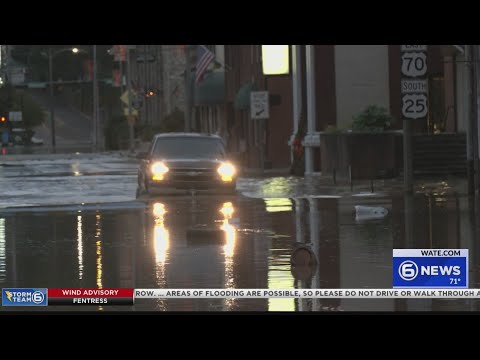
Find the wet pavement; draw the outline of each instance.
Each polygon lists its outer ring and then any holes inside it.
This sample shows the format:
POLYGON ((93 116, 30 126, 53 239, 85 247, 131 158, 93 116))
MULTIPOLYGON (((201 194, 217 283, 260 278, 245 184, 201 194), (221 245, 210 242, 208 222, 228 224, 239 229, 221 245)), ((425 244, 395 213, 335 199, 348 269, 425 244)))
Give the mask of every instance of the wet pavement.
MULTIPOLYGON (((406 199, 397 188, 377 186, 375 193, 368 192, 369 184, 355 186, 353 193, 348 186, 331 187, 322 179, 310 183, 293 177, 240 178, 237 196, 175 196, 135 200, 137 161, 119 154, 72 155, 67 157, 0 159, 0 287, 175 288, 392 288, 392 248, 470 248, 470 288, 479 288, 478 230, 469 208, 468 199, 447 182, 424 182, 417 187, 424 190, 406 199), (316 264, 312 266, 291 266, 291 255, 300 247, 308 247, 315 254, 316 264), (379 206, 388 210, 388 215, 376 219, 355 213, 355 205, 379 206)), ((181 311, 423 311, 440 310, 467 311, 480 309, 479 302, 470 300, 410 299, 172 299, 166 300, 138 299, 134 306, 99 308, 105 310, 131 311, 154 310, 181 311)), ((73 310, 67 306, 57 306, 47 310, 73 310)), ((75 311, 98 309, 99 307, 74 307, 75 311)), ((40 312, 46 308, 33 308, 40 312)))

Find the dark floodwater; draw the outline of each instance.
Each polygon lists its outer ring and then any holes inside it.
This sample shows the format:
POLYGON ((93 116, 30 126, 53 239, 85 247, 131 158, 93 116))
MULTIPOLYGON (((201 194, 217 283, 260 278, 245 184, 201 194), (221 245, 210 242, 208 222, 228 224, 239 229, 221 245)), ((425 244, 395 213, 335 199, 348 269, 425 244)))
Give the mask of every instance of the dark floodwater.
MULTIPOLYGON (((16 211, 0 211, 0 287, 51 287, 200 288, 392 288, 392 248, 470 248, 470 287, 479 288, 477 229, 469 212, 466 198, 419 195, 412 199, 366 196, 336 198, 332 197, 295 199, 287 198, 254 199, 239 195, 235 197, 181 197, 159 198, 148 203, 130 202, 123 207, 83 210, 53 209, 38 211, 33 208, 16 211), (291 256, 298 243, 308 243, 316 254, 318 266, 291 268, 291 256), (354 205, 383 206, 390 212, 383 220, 356 219, 354 205)), ((319 299, 206 299, 165 300, 139 299, 133 307, 110 307, 103 310, 229 311, 234 310, 269 311, 324 311, 478 310, 478 302, 469 300, 319 299)), ((94 307, 74 307, 77 311, 98 309, 94 307)), ((67 307, 53 307, 54 310, 72 310, 67 307)), ((23 308, 1 308, 5 311, 23 308)))

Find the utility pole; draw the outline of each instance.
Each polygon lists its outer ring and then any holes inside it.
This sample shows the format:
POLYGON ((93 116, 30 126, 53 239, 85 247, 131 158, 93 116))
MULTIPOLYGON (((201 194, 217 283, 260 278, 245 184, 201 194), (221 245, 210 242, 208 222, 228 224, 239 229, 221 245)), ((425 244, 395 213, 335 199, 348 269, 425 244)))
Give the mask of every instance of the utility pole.
POLYGON ((128 44, 127 47, 127 54, 126 58, 127 74, 127 80, 128 102, 128 112, 129 134, 129 142, 130 152, 134 152, 135 148, 134 141, 134 126, 132 112, 132 99, 131 78, 131 74, 130 53, 130 49, 128 44))
POLYGON ((97 46, 93 44, 93 87, 92 92, 93 90, 93 148, 95 153, 98 149, 98 95, 97 72, 97 53, 96 55, 97 50, 97 46))
POLYGON ((475 189, 479 189, 480 182, 479 163, 479 137, 478 133, 479 129, 478 123, 479 115, 479 93, 478 82, 480 73, 478 64, 479 60, 479 45, 472 45, 472 52, 473 68, 472 66, 473 75, 472 79, 473 83, 472 89, 473 95, 473 115, 472 130, 473 149, 474 173, 475 189))
POLYGON ((50 114, 51 132, 51 136, 52 152, 56 153, 55 152, 56 147, 55 130, 54 106, 54 101, 53 78, 53 63, 52 65, 53 59, 52 48, 50 45, 48 54, 49 62, 49 82, 50 104, 50 114))
POLYGON ((191 132, 191 117, 192 104, 191 81, 192 83, 191 74, 191 66, 190 45, 186 45, 186 57, 185 80, 185 125, 184 132, 191 132))
POLYGON ((476 113, 475 104, 474 83, 474 79, 473 65, 474 67, 472 45, 465 45, 465 75, 466 102, 467 125, 466 130, 467 163, 467 186, 468 194, 471 195, 475 193, 475 182, 474 159, 473 155, 474 151, 473 133, 474 131, 474 121, 476 113))
POLYGON ((408 194, 413 194, 413 158, 412 139, 413 127, 412 120, 404 118, 403 121, 403 152, 404 174, 404 191, 408 194))

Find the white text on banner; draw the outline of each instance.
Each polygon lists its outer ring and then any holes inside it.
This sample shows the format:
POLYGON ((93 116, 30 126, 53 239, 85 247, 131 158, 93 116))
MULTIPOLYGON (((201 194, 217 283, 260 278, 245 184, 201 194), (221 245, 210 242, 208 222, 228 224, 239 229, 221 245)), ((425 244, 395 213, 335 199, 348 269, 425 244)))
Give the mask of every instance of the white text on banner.
POLYGON ((359 299, 364 298, 372 299, 377 298, 401 298, 456 299, 461 298, 480 299, 480 289, 416 289, 412 288, 410 289, 135 289, 134 296, 137 299, 179 299, 183 298, 196 299, 227 298, 252 298, 325 298, 355 298, 359 299))

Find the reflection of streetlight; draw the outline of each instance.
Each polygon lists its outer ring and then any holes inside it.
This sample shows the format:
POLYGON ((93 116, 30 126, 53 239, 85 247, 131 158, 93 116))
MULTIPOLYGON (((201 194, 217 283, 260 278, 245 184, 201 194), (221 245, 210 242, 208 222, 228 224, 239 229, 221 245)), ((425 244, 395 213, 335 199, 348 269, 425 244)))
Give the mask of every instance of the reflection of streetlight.
POLYGON ((95 235, 96 253, 97 257, 96 262, 96 283, 98 288, 102 290, 103 284, 103 280, 102 282, 103 277, 102 250, 102 240, 101 215, 96 213, 96 217, 95 228, 96 228, 95 235))
POLYGON ((0 280, 5 281, 7 273, 6 268, 7 270, 6 263, 6 231, 5 220, 4 218, 0 218, 0 280))
POLYGON ((82 216, 78 214, 77 219, 77 244, 78 258, 78 262, 79 280, 83 279, 83 234, 82 223, 82 216))
POLYGON ((74 53, 78 53, 78 48, 68 48, 60 49, 52 53, 52 48, 50 45, 48 54, 49 64, 49 73, 50 107, 50 114, 52 145, 52 150, 55 151, 56 144, 55 135, 55 131, 54 108, 54 102, 53 81, 53 58, 60 53, 67 51, 74 53))

